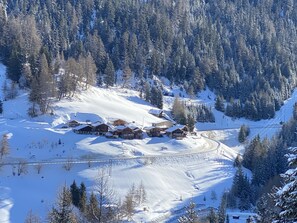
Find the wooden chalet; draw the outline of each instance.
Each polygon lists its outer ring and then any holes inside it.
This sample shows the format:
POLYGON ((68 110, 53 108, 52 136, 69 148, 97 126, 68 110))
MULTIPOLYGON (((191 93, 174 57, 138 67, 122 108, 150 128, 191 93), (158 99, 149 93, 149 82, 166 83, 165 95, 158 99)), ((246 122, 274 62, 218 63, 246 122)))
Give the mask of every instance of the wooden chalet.
POLYGON ((93 126, 93 132, 97 135, 105 135, 111 128, 108 124, 104 123, 103 123, 97 122, 99 123, 94 123, 93 126))
POLYGON ((177 125, 175 126, 174 126, 166 130, 166 135, 172 138, 178 139, 182 139, 186 137, 188 131, 188 127, 183 125, 177 125))
POLYGON ((120 135, 121 138, 126 139, 134 139, 134 133, 133 129, 129 127, 126 127, 122 129, 120 135))
POLYGON ((81 123, 75 120, 72 120, 67 123, 68 127, 76 127, 82 124, 79 124, 81 123))
POLYGON ((127 122, 121 119, 116 119, 112 121, 112 125, 117 126, 124 126, 128 123, 127 122))
POLYGON ((83 125, 79 126, 73 129, 74 132, 78 134, 93 134, 93 127, 90 125, 83 125))
POLYGON ((139 128, 137 127, 133 129, 134 135, 134 139, 143 139, 143 131, 139 128))
POLYGON ((161 137, 162 135, 162 129, 158 127, 152 126, 148 127, 146 127, 144 128, 146 132, 148 135, 148 136, 153 137, 161 137))

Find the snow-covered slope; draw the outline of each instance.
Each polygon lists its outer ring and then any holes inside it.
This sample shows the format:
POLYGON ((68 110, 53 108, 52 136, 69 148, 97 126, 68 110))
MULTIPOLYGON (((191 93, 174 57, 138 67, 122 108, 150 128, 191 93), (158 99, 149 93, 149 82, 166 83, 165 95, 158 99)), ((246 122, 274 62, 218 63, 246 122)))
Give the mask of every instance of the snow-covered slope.
MULTIPOLYGON (((181 208, 191 199, 202 206, 218 206, 219 200, 210 200, 212 190, 216 191, 218 197, 230 187, 235 170, 233 166, 233 160, 240 149, 236 140, 238 129, 242 123, 248 124, 252 129, 252 133, 261 132, 260 126, 274 124, 270 121, 252 122, 243 119, 235 120, 224 117, 222 113, 215 111, 216 124, 197 124, 198 134, 181 140, 175 140, 167 137, 159 138, 146 137, 142 140, 107 139, 101 136, 75 134, 70 128, 62 128, 63 124, 73 119, 94 122, 99 120, 106 121, 117 118, 123 119, 140 127, 149 126, 160 119, 148 113, 152 106, 138 97, 138 92, 119 88, 102 89, 96 88, 91 88, 70 99, 64 99, 54 103, 54 116, 47 115, 34 118, 28 117, 27 112, 29 104, 27 92, 21 92, 15 99, 4 102, 4 112, 0 119, 0 136, 7 133, 9 137, 10 153, 4 161, 17 163, 21 160, 28 162, 28 174, 18 176, 17 171, 18 164, 3 166, 0 171, 0 222, 11 223, 23 222, 30 209, 44 219, 54 202, 58 190, 65 184, 70 185, 74 179, 79 183, 83 181, 91 192, 101 169, 109 165, 112 158, 112 166, 108 167, 109 179, 118 195, 123 198, 128 189, 133 184, 138 185, 142 180, 147 192, 147 200, 138 210, 133 219, 137 222, 147 222, 157 219, 161 222, 171 217, 172 213, 181 208), (76 162, 69 172, 63 168, 63 162, 71 159, 76 162), (40 175, 38 174, 34 163, 43 162, 40 175), (88 166, 89 158, 97 161, 88 166)), ((213 107, 214 97, 210 91, 204 91, 194 103, 207 103, 213 107)), ((0 86, 5 81, 4 67, 0 64, 0 86)), ((173 98, 165 97, 165 109, 170 108, 173 98)), ((289 99, 282 110, 287 111, 293 102, 289 99)))

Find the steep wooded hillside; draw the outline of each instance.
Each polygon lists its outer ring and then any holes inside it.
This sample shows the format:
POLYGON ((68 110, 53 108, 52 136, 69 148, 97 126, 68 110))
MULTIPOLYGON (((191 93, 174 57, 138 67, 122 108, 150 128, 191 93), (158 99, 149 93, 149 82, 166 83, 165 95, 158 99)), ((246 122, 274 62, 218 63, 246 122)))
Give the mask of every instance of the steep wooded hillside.
POLYGON ((3 34, 0 38, 0 50, 3 62, 7 65, 9 77, 15 81, 21 81, 33 89, 44 89, 43 80, 54 86, 49 95, 32 93, 31 101, 41 103, 41 110, 47 108, 46 98, 53 96, 61 97, 71 95, 77 88, 76 83, 83 80, 88 84, 113 85, 116 81, 115 70, 122 70, 124 83, 134 74, 139 78, 155 76, 165 76, 175 83, 181 83, 189 93, 195 93, 208 86, 230 103, 226 110, 227 115, 235 117, 244 116, 251 119, 272 118, 284 100, 290 96, 292 90, 296 85, 296 66, 297 4, 292 0, 279 1, 275 0, 264 1, 244 0, 237 1, 229 0, 210 1, 206 0, 199 1, 187 0, 166 1, 150 0, 145 1, 137 0, 54 0, 50 1, 12 0, 1 0, 0 5, 0 30, 3 34), (59 68, 65 68, 64 78, 57 83, 52 76, 59 68), (79 72, 90 67, 89 72, 79 72), (94 77, 94 63, 96 72, 96 77, 94 77))

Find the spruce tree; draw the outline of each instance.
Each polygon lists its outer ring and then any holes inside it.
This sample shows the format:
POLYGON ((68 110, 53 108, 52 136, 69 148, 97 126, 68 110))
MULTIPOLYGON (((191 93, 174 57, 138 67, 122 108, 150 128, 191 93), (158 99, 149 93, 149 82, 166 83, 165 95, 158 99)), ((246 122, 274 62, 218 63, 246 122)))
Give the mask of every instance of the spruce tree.
POLYGON ((80 196, 79 189, 76 184, 75 180, 74 180, 70 187, 70 190, 72 198, 72 202, 74 206, 78 207, 80 199, 80 196))
POLYGON ((293 223, 297 221, 297 181, 297 147, 294 147, 289 149, 290 153, 287 156, 290 169, 285 172, 285 173, 281 175, 284 181, 284 185, 282 187, 278 188, 274 195, 275 199, 275 204, 280 210, 274 219, 276 223, 286 222, 289 223, 293 223))
POLYGON ((115 71, 114 66, 111 59, 108 59, 108 61, 106 67, 104 71, 105 76, 104 80, 105 78, 105 84, 108 86, 113 86, 115 83, 115 71))
POLYGON ((215 109, 222 112, 225 112, 225 108, 224 101, 223 97, 219 96, 216 98, 215 105, 215 109))

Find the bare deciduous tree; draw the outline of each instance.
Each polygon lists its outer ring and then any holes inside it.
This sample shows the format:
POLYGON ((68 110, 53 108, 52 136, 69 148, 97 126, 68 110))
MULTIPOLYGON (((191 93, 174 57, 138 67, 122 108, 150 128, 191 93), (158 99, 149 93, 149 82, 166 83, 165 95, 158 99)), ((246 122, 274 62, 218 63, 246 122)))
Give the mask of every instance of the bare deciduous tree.
POLYGON ((63 166, 63 167, 66 171, 70 171, 73 165, 73 160, 70 156, 65 162, 63 166))
MULTIPOLYGON (((98 222, 106 222, 106 220, 108 209, 107 207, 112 205, 113 204, 114 204, 115 197, 115 193, 112 187, 109 182, 109 177, 106 170, 105 169, 101 169, 97 178, 95 187, 94 188, 94 193, 97 195, 98 205, 99 210, 97 218, 98 218, 98 222)), ((114 216, 108 216, 110 217, 108 218, 112 217, 114 216)))
POLYGON ((17 167, 17 173, 19 177, 21 174, 26 174, 28 173, 27 162, 24 160, 19 160, 17 167))
POLYGON ((9 148, 8 139, 8 135, 6 134, 4 134, 1 141, 0 153, 1 161, 3 157, 3 156, 8 155, 10 150, 9 148))
POLYGON ((40 174, 41 170, 43 166, 42 167, 42 163, 39 163, 35 165, 35 168, 38 174, 40 174))
POLYGON ((32 210, 30 210, 25 220, 25 223, 41 223, 41 220, 37 215, 33 214, 32 210))

